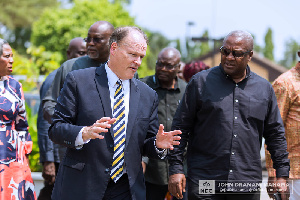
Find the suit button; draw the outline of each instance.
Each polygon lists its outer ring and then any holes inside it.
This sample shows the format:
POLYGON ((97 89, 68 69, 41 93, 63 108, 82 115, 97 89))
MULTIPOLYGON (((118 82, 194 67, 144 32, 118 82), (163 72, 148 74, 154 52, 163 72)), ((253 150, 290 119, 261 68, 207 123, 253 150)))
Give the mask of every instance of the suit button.
POLYGON ((111 148, 115 145, 112 144, 110 144, 109 147, 111 148))
POLYGON ((108 168, 107 168, 105 169, 105 173, 107 173, 111 170, 108 168))

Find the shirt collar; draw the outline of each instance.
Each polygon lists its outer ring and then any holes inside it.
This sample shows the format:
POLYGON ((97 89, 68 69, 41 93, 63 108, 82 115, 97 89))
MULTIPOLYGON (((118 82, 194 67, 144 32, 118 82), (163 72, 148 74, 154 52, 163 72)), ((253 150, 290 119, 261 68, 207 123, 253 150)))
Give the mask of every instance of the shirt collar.
POLYGON ((296 71, 300 74, 300 61, 298 62, 297 62, 295 67, 296 71))
MULTIPOLYGON (((107 74, 108 82, 109 86, 113 88, 116 86, 116 83, 119 79, 115 73, 108 67, 107 62, 105 65, 105 69, 107 74)), ((120 79, 122 82, 123 87, 128 87, 129 85, 129 80, 124 80, 120 79)))
MULTIPOLYGON (((154 85, 153 89, 162 88, 159 83, 158 79, 157 79, 156 75, 153 75, 153 78, 152 76, 154 85)), ((175 87, 169 90, 178 90, 176 89, 180 90, 180 88, 178 86, 178 78, 177 75, 175 79, 176 81, 174 86, 175 87)))
MULTIPOLYGON (((250 77, 251 75, 251 71, 249 66, 247 64, 246 71, 246 75, 244 79, 246 79, 250 77)), ((226 74, 226 73, 220 63, 219 67, 222 72, 226 77, 226 78, 229 77, 231 78, 230 75, 226 74)))

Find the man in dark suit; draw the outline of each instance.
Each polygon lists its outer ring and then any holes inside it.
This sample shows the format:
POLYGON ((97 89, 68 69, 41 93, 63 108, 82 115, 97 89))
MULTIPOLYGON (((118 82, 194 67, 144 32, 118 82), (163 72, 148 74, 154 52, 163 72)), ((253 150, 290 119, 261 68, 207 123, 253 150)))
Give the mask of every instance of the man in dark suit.
POLYGON ((129 200, 145 200, 146 196, 141 159, 143 155, 153 158, 163 158, 166 153, 165 149, 173 149, 173 145, 178 145, 181 138, 177 135, 182 133, 178 130, 167 132, 163 131, 163 125, 159 126, 157 113, 158 99, 157 94, 145 84, 133 77, 146 53, 147 45, 147 36, 137 27, 120 27, 115 30, 110 39, 110 55, 108 63, 96 68, 89 68, 70 72, 67 76, 56 106, 52 124, 49 130, 49 136, 56 143, 62 144, 68 147, 66 154, 60 166, 52 195, 55 200, 63 199, 116 200, 122 199, 129 200))
MULTIPOLYGON (((55 144, 49 139, 48 132, 50 125, 44 118, 43 115, 42 105, 40 102, 37 120, 38 140, 39 149, 40 153, 40 162, 42 163, 43 167, 42 171, 42 175, 44 179, 44 186, 39 193, 38 200, 47 200, 51 199, 51 196, 54 185, 55 179, 58 169, 60 161, 65 152, 66 148, 59 145, 55 144)), ((66 51, 68 60, 74 58, 80 57, 86 55, 86 43, 82 37, 76 37, 71 40, 68 47, 67 52, 66 51)), ((47 76, 40 89, 40 100, 42 100, 46 94, 53 81, 57 71, 57 68, 47 76)))

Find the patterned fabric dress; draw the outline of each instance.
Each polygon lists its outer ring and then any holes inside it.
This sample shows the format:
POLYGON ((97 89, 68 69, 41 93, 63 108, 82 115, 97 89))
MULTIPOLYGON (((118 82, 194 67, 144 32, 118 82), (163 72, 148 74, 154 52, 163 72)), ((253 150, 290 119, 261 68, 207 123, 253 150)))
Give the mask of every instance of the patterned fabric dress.
POLYGON ((32 142, 31 137, 28 131, 28 124, 26 118, 24 95, 23 93, 21 84, 17 81, 9 76, 4 76, 0 81, 0 200, 32 200, 36 199, 36 195, 34 191, 34 185, 26 155, 30 153, 32 149, 32 142))

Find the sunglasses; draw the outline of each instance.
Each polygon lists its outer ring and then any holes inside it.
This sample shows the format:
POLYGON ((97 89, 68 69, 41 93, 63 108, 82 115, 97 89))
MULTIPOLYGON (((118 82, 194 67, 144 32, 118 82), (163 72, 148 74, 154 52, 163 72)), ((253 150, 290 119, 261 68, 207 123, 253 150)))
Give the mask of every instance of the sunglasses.
POLYGON ((240 51, 234 50, 232 51, 222 46, 220 49, 221 54, 226 56, 226 57, 230 55, 231 52, 232 54, 235 58, 238 57, 242 57, 247 54, 251 52, 251 50, 243 52, 244 51, 240 51))
POLYGON ((89 43, 93 40, 94 43, 101 43, 103 39, 104 38, 98 38, 86 37, 88 38, 84 38, 84 41, 88 43, 89 43))
POLYGON ((156 66, 159 68, 161 68, 161 69, 165 67, 167 70, 171 70, 177 67, 178 65, 179 64, 174 65, 166 64, 160 62, 156 62, 156 66))

